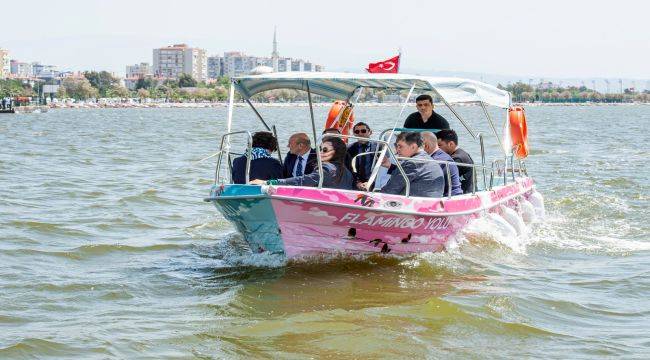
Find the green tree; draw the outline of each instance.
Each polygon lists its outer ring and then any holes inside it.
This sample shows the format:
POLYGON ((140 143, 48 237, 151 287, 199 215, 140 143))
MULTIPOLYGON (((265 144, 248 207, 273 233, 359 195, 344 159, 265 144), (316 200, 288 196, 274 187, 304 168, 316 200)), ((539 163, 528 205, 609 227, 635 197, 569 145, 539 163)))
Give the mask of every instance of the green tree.
POLYGON ((64 79, 62 85, 65 89, 66 93, 71 97, 78 100, 84 100, 90 98, 96 98, 99 94, 97 89, 93 87, 87 78, 76 78, 70 77, 64 79))
POLYGON ((151 97, 151 95, 149 91, 143 88, 141 88, 137 90, 137 94, 140 99, 149 98, 151 97))
POLYGON ((67 98, 68 96, 65 86, 61 85, 57 88, 56 98, 61 99, 67 98))
POLYGON ((150 89, 154 86, 154 82, 152 78, 139 78, 136 83, 135 85, 135 89, 137 90, 142 89, 150 89))
POLYGON ((91 86, 98 90, 99 97, 106 97, 108 90, 120 84, 120 80, 109 73, 110 72, 104 71, 97 72, 95 71, 84 72, 84 77, 90 82, 91 86))
POLYGON ((184 73, 180 75, 178 79, 178 83, 179 87, 183 88, 184 87, 195 87, 197 86, 197 82, 190 74, 186 74, 184 73))
POLYGON ((130 92, 126 87, 119 85, 115 85, 111 87, 106 91, 106 96, 109 97, 114 97, 125 98, 130 96, 130 92))
POLYGON ((6 80, 0 80, 0 97, 5 97, 28 96, 34 96, 37 95, 29 83, 24 83, 19 80, 8 79, 6 80))

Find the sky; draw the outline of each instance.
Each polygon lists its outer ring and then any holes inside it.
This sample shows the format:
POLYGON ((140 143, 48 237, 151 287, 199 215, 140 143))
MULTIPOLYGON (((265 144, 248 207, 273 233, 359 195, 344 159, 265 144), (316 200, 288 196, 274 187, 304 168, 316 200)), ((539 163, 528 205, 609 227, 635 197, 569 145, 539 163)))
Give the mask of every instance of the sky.
POLYGON ((650 2, 621 0, 615 1, 498 1, 382 1, 281 1, 247 1, 87 0, 32 0, 24 5, 2 9, 16 12, 16 16, 0 16, 0 48, 9 49, 11 59, 57 65, 62 70, 107 70, 123 75, 126 65, 142 62, 152 62, 152 49, 178 43, 205 48, 209 55, 232 51, 242 51, 250 55, 269 56, 272 49, 273 28, 277 26, 280 55, 305 59, 324 66, 328 70, 363 71, 367 63, 391 57, 402 49, 402 72, 427 73, 435 71, 450 71, 552 78, 621 78, 650 79, 650 2))

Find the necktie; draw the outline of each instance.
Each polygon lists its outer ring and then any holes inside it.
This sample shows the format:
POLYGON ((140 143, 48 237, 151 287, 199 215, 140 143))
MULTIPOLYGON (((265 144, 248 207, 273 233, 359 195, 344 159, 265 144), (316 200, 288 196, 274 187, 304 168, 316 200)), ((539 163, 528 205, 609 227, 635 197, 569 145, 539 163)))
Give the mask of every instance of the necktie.
POLYGON ((297 162, 298 161, 296 168, 296 172, 295 176, 302 176, 303 174, 303 168, 302 163, 303 159, 302 156, 298 156, 297 162))

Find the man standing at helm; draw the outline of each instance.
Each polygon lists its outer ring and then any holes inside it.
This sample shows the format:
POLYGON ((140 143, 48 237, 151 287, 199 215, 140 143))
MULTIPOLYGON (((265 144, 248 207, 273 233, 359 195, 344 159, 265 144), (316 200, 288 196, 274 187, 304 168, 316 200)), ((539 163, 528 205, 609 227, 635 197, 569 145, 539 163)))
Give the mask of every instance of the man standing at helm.
POLYGON ((450 126, 447 120, 442 116, 434 112, 433 100, 431 96, 426 94, 416 97, 416 106, 418 111, 409 115, 405 121, 403 126, 404 128, 419 129, 430 129, 436 131, 446 129, 450 129, 450 126))

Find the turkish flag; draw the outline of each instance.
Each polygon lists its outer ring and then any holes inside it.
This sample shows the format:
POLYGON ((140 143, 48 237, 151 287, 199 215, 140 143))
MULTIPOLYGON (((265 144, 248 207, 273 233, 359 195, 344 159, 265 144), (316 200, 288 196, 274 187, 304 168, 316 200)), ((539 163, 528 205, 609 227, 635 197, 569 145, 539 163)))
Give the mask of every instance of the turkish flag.
POLYGON ((399 55, 392 58, 382 61, 374 63, 370 63, 366 70, 370 73, 398 73, 399 65, 399 61, 400 55, 399 55))

